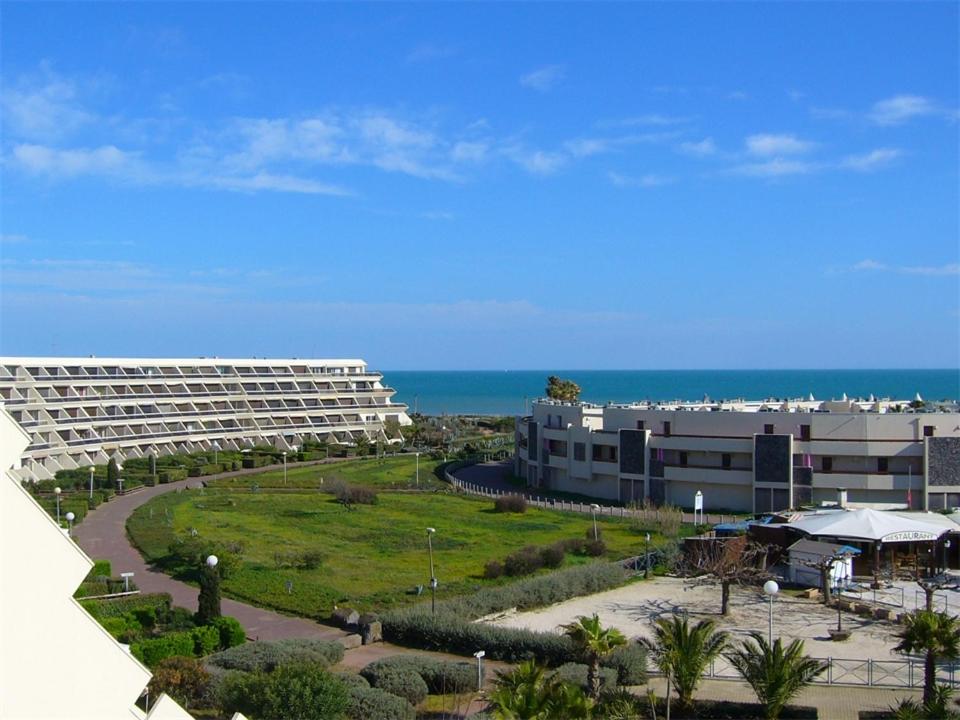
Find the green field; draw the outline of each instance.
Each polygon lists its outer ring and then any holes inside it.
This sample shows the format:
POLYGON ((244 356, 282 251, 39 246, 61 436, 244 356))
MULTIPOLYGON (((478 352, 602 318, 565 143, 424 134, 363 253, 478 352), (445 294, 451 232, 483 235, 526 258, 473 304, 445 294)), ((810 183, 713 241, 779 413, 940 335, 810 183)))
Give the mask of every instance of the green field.
MULTIPOLYGON (((583 538, 591 527, 590 517, 531 508, 524 514, 494 513, 491 501, 439 492, 379 492, 379 504, 348 509, 323 492, 288 489, 284 492, 211 489, 161 495, 136 510, 127 523, 128 532, 145 557, 172 573, 191 579, 190 569, 170 562, 169 547, 178 538, 194 542, 208 541, 221 545, 244 544, 238 568, 224 580, 223 589, 228 596, 310 617, 326 617, 335 603, 366 609, 381 609, 418 600, 411 589, 429 582, 426 526, 436 527, 433 543, 439 598, 471 592, 481 586, 508 581, 482 579, 484 564, 529 544, 543 545, 566 538, 583 538), (314 553, 317 567, 289 567, 288 558, 305 553, 314 553)), ((644 552, 643 530, 617 518, 598 520, 611 559, 644 552)), ((567 554, 565 565, 588 562, 591 558, 567 554)), ((378 474, 372 466, 362 471, 378 474)))
MULTIPOLYGON (((305 466, 289 466, 287 472, 286 487, 318 488, 334 479, 384 489, 448 489, 449 485, 438 478, 435 472, 442 462, 430 459, 425 453, 419 459, 419 487, 416 481, 416 457, 412 454, 404 454, 383 459, 371 458, 335 462, 305 466)), ((284 470, 273 470, 253 475, 208 481, 208 486, 215 488, 248 489, 255 484, 261 488, 284 487, 284 470)))

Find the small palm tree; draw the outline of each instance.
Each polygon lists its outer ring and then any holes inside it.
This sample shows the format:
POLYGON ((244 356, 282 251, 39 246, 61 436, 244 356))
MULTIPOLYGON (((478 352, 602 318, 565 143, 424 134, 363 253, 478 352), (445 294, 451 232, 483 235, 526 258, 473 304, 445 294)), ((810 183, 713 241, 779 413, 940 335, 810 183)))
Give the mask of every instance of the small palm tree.
POLYGON ((600 693, 600 663, 602 658, 608 655, 618 647, 625 645, 627 641, 623 634, 615 628, 603 628, 596 613, 592 617, 582 616, 578 617, 576 621, 562 626, 564 632, 588 661, 588 685, 590 696, 595 700, 599 699, 600 693))
POLYGON ((642 642, 648 649, 660 670, 667 676, 668 684, 672 681, 675 685, 679 702, 682 707, 687 708, 691 706, 694 692, 705 670, 713 660, 717 658, 726 647, 728 640, 728 633, 716 630, 716 623, 709 619, 703 620, 690 628, 686 615, 661 618, 654 622, 654 639, 643 638, 642 642))
POLYGON ((899 652, 908 654, 917 653, 924 653, 924 680, 923 703, 928 706, 936 700, 936 664, 938 659, 955 660, 960 656, 960 622, 958 618, 927 610, 921 610, 907 615, 905 625, 898 633, 900 642, 894 649, 899 652))
POLYGON ((554 718, 568 718, 572 720, 590 720, 593 703, 580 688, 561 682, 551 675, 547 675, 545 668, 531 660, 520 664, 512 672, 498 672, 495 691, 489 696, 494 715, 499 720, 550 720, 554 718))
POLYGON ((766 720, 777 720, 784 706, 801 690, 827 669, 827 665, 803 654, 804 642, 796 638, 785 649, 779 637, 771 646, 761 633, 753 632, 749 634, 752 640, 745 640, 740 648, 725 655, 754 691, 760 703, 765 705, 766 720))

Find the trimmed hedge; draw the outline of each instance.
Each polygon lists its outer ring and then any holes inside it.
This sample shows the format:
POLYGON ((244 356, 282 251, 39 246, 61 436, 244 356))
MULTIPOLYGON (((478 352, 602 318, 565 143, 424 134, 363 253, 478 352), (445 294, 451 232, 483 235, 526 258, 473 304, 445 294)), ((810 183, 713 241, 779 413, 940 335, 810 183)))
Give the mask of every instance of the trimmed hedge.
POLYGON ((641 685, 646 684, 648 678, 647 671, 647 654, 645 648, 637 642, 631 642, 614 650, 611 654, 602 659, 601 664, 605 667, 611 668, 617 672, 617 684, 627 686, 641 685))
POLYGON ((226 650, 246 643, 246 634, 244 629, 240 623, 235 618, 228 616, 221 616, 213 619, 210 625, 218 631, 219 637, 219 649, 226 650))
POLYGON ((369 664, 361 672, 373 685, 379 687, 375 679, 394 668, 404 668, 414 671, 422 678, 431 694, 462 693, 476 691, 477 681, 477 671, 474 663, 446 661, 427 656, 415 655, 399 655, 385 658, 369 664))
POLYGON ((362 687, 352 687, 350 693, 347 714, 351 720, 415 720, 416 712, 413 706, 406 700, 378 688, 362 687))
POLYGON ((246 643, 217 653, 206 659, 209 664, 225 669, 252 672, 260 670, 269 672, 281 665, 298 662, 313 662, 328 666, 335 665, 343 659, 344 649, 340 643, 313 639, 287 639, 273 642, 261 641, 246 643))
POLYGON ((497 498, 494 503, 494 508, 497 513, 525 513, 527 509, 527 500, 521 495, 505 495, 497 498))
POLYGON ((220 648, 220 633, 217 628, 208 625, 197 627, 190 631, 194 641, 193 654, 199 657, 203 657, 215 652, 220 648))
POLYGON ((412 668, 402 664, 392 663, 375 663, 363 669, 361 673, 373 686, 396 696, 403 698, 413 705, 421 703, 429 693, 427 685, 418 673, 412 668))
POLYGON ((169 657, 180 656, 193 657, 195 645, 194 634, 190 631, 172 633, 160 638, 148 639, 134 643, 130 647, 131 653, 148 667, 152 669, 161 661, 169 657))
POLYGON ((181 468, 168 468, 158 473, 158 479, 159 483, 164 484, 175 482, 186 479, 188 476, 188 470, 181 468))
POLYGON ((112 617, 118 617, 144 609, 153 609, 156 615, 164 614, 170 611, 172 599, 169 593, 150 593, 113 599, 95 600, 88 600, 81 603, 86 610, 96 619, 101 620, 112 617))

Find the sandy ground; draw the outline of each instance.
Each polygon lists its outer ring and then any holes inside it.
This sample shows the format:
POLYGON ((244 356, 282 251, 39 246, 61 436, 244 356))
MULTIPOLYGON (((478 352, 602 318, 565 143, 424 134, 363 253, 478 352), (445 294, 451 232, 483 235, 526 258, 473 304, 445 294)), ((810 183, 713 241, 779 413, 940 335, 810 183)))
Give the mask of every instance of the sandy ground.
MULTIPOLYGON (((659 617, 686 611, 693 622, 710 617, 737 639, 754 630, 767 634, 769 613, 767 599, 757 589, 732 587, 730 614, 725 618, 720 615, 720 586, 700 585, 677 578, 661 577, 590 596, 578 598, 536 611, 512 614, 491 620, 491 624, 545 631, 558 631, 559 626, 581 615, 598 614, 603 624, 616 627, 631 639, 651 635, 651 622, 659 617)), ((826 630, 837 625, 837 612, 813 601, 780 595, 774 601, 774 636, 788 640, 799 638, 804 640, 806 653, 816 657, 886 660, 904 659, 894 651, 896 626, 890 622, 867 620, 848 613, 843 614, 843 626, 854 630, 853 636, 848 642, 831 642, 826 630)))

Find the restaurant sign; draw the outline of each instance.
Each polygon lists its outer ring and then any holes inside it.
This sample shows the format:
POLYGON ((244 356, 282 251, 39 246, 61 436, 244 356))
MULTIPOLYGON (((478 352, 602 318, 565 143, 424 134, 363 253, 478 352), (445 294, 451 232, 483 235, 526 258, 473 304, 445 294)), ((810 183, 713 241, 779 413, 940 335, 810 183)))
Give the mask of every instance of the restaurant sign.
POLYGON ((923 531, 903 531, 891 533, 882 537, 880 542, 888 543, 922 541, 932 541, 936 540, 938 536, 934 533, 923 531))

